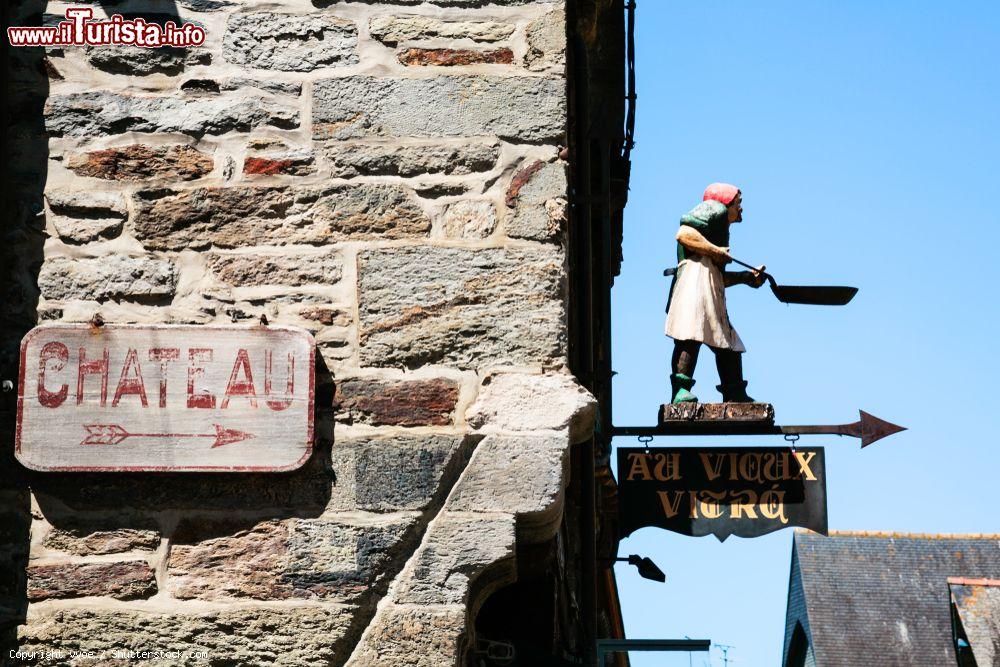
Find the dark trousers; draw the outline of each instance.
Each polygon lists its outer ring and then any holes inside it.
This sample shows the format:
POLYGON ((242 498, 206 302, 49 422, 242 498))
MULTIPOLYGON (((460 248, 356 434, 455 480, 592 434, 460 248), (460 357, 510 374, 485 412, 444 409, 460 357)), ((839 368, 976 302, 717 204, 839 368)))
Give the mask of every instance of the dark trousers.
MULTIPOLYGON (((742 353, 726 349, 710 347, 714 354, 721 385, 732 385, 743 382, 742 353)), ((671 368, 673 373, 693 377, 702 343, 692 340, 676 340, 673 351, 671 368)))

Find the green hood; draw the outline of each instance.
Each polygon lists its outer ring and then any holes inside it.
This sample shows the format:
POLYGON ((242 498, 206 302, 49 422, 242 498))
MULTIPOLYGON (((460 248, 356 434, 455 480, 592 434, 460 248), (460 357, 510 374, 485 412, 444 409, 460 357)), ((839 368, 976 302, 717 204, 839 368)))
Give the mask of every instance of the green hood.
MULTIPOLYGON (((681 218, 680 222, 681 226, 689 226, 697 230, 710 242, 718 246, 729 247, 729 226, 726 206, 719 202, 712 200, 702 201, 681 218)), ((686 254, 682 246, 678 243, 678 262, 682 261, 686 254)))

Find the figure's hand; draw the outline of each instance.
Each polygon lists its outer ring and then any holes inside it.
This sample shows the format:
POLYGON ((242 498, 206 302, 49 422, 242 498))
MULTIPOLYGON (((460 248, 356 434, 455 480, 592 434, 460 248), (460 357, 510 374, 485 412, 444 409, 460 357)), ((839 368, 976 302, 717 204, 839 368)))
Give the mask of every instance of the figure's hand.
POLYGON ((716 257, 716 261, 723 267, 733 261, 733 259, 729 253, 729 247, 718 247, 718 252, 716 257))
POLYGON ((750 280, 749 285, 756 289, 762 286, 766 280, 765 273, 766 265, 762 265, 750 271, 750 280))

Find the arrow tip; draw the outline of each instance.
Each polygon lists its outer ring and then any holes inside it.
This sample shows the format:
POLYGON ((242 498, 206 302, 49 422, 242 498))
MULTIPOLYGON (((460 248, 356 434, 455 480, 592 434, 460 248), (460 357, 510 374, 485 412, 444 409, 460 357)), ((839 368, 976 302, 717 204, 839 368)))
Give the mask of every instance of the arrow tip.
POLYGON ((211 448, 215 448, 256 437, 254 435, 241 431, 233 429, 227 429, 218 424, 215 424, 216 434, 216 438, 211 448))
POLYGON ((876 417, 862 410, 859 410, 860 414, 861 428, 861 447, 863 448, 881 439, 899 432, 907 430, 907 428, 902 426, 896 425, 876 417))

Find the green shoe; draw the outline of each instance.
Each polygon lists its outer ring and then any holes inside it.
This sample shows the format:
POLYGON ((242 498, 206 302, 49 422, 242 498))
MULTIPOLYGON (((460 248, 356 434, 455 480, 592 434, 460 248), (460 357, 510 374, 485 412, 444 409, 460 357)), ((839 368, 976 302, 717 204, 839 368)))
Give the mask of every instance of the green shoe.
POLYGON ((689 391, 696 382, 691 378, 682 374, 674 374, 670 376, 672 392, 672 404, 693 402, 697 402, 698 398, 689 391))
POLYGON ((717 389, 722 393, 723 402, 746 403, 755 403, 756 401, 746 393, 747 381, 743 381, 734 383, 717 385, 717 389))

